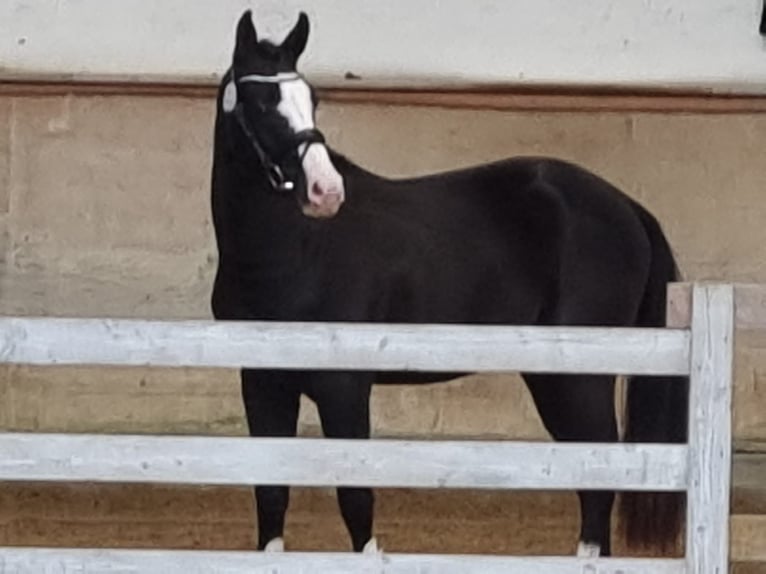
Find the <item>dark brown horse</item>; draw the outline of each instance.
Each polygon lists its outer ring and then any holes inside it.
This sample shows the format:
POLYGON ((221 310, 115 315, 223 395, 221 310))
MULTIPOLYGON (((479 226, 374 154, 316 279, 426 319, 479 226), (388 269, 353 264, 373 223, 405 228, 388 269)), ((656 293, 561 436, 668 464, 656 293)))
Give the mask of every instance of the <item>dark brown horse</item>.
MULTIPOLYGON (((281 45, 258 39, 249 10, 239 22, 233 59, 219 90, 212 179, 212 205, 219 258, 212 303, 215 318, 230 320, 327 321, 655 327, 664 325, 665 285, 677 278, 676 264, 663 232, 653 216, 609 183, 578 166, 548 158, 515 158, 420 178, 393 180, 373 174, 331 150, 314 124, 315 94, 295 67, 308 39, 309 23, 304 13, 281 45)), ((252 436, 295 436, 301 394, 316 402, 326 437, 369 438, 369 401, 372 384, 406 380, 419 383, 450 379, 448 375, 357 372, 242 371, 242 393, 252 436)), ((523 375, 547 430, 558 441, 618 441, 614 403, 614 376, 523 375)), ((685 380, 656 379, 629 384, 626 441, 643 442, 684 442, 686 434, 687 388, 685 380)), ((675 494, 627 494, 622 507, 632 543, 673 541, 681 523, 683 497, 675 494)), ((614 500, 613 492, 579 491, 582 520, 579 554, 610 555, 610 515, 614 500)), ((340 508, 355 550, 374 549, 372 491, 365 488, 338 488, 340 508)), ((280 550, 289 494, 288 487, 256 486, 260 549, 280 550)))

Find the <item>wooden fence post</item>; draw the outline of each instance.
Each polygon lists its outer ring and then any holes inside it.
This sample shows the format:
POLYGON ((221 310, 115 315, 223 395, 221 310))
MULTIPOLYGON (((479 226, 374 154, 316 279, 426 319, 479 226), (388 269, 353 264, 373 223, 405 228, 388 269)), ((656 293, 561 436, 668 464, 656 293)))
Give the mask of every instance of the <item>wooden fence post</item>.
POLYGON ((694 285, 692 300, 690 408, 689 429, 689 486, 687 502, 687 530, 686 541, 687 573, 692 574, 724 574, 728 573, 730 487, 731 481, 731 417, 733 365, 734 313, 734 291, 732 285, 694 285))

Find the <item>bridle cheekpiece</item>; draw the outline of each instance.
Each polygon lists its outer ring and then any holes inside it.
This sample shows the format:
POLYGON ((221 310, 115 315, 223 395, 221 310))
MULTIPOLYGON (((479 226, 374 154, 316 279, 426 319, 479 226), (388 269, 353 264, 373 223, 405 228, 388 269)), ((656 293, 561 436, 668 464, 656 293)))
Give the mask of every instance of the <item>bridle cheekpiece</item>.
POLYGON ((290 144, 277 158, 272 158, 265 150, 251 124, 245 116, 243 103, 239 101, 238 92, 238 85, 250 83, 275 84, 301 80, 302 76, 296 72, 283 72, 272 75, 249 74, 236 79, 232 69, 232 78, 225 87, 222 100, 222 108, 225 113, 232 114, 249 142, 266 172, 270 183, 275 191, 288 192, 295 190, 295 182, 285 176, 281 164, 288 152, 305 144, 304 150, 299 154, 299 164, 302 164, 306 154, 312 144, 325 144, 324 135, 316 128, 310 128, 296 133, 292 136, 290 144))

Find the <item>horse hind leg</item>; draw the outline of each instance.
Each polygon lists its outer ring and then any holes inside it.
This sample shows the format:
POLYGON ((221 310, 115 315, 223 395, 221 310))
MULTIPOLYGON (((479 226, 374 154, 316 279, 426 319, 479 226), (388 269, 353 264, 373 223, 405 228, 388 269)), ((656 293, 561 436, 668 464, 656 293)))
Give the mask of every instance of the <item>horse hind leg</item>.
MULTIPOLYGON (((573 442, 617 442, 618 436, 614 404, 614 377, 608 376, 557 375, 539 374, 523 374, 525 380, 545 426, 555 440, 573 442)), ((577 555, 584 557, 611 556, 611 514, 615 496, 613 491, 578 491, 581 514, 581 527, 577 555)))

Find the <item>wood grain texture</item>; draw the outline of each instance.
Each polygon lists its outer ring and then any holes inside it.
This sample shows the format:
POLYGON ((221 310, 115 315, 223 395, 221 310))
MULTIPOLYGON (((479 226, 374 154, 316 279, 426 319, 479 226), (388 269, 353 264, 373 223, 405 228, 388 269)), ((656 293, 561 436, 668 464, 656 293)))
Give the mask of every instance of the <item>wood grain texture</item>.
MULTIPOLYGON (((766 285, 758 284, 739 283, 733 285, 734 292, 736 328, 744 330, 766 330, 766 285)), ((672 328, 686 328, 690 325, 692 309, 692 283, 673 283, 668 286, 667 311, 667 325, 672 328)))
POLYGON ((132 573, 151 574, 191 574, 215 572, 224 572, 228 574, 319 574, 323 573, 344 574, 640 574, 684 574, 685 566, 681 559, 594 559, 457 555, 453 556, 386 554, 372 556, 347 553, 285 553, 177 551, 26 549, 0 548, 0 572, 24 574, 43 572, 76 572, 80 574, 132 573))
POLYGON ((0 435, 0 479, 19 481, 73 481, 174 483, 218 485, 287 484, 297 486, 342 486, 453 488, 574 489, 586 486, 595 489, 682 490, 686 488, 686 447, 682 445, 571 444, 471 441, 422 441, 295 439, 275 439, 34 434, 8 434, 0 435))
POLYGON ((733 371, 734 322, 734 288, 730 285, 695 285, 692 294, 692 369, 690 386, 689 457, 689 490, 687 496, 687 532, 686 553, 690 574, 724 574, 728 571, 729 549, 729 520, 731 473, 731 406, 733 371))
POLYGON ((572 372, 611 374, 687 374, 689 367, 689 332, 660 329, 527 327, 305 323, 182 321, 155 321, 95 319, 1 318, 0 323, 0 363, 49 364, 100 364, 146 366, 166 366, 339 369, 379 370, 572 372))
MULTIPOLYGON (((466 488, 688 490, 687 560, 651 563, 653 573, 665 567, 696 574, 723 574, 728 567, 729 537, 729 492, 731 473, 731 407, 735 289, 729 285, 694 285, 690 330, 506 327, 241 323, 83 319, 0 319, 0 359, 8 363, 57 364, 105 364, 175 366, 427 370, 520 370, 550 372, 599 372, 691 375, 690 437, 687 445, 602 445, 469 442, 355 441, 180 437, 30 435, 6 434, 0 441, 0 477, 7 480, 145 482, 227 485, 264 484, 438 488, 466 488)), ((586 564, 572 559, 534 566, 526 558, 501 559, 503 571, 541 571, 644 572, 646 562, 586 564)), ((451 572, 455 557, 421 555, 398 562, 387 556, 381 563, 356 562, 353 571, 398 572, 451 572)), ((283 564, 265 563, 268 572, 300 572, 305 566, 295 554, 283 564)), ((492 573, 496 565, 473 555, 469 567, 492 573)), ((326 556, 328 570, 344 571, 346 557, 326 556)), ((158 552, 155 557, 162 563, 170 555, 158 552)), ((311 571, 324 569, 315 559, 311 571)))

